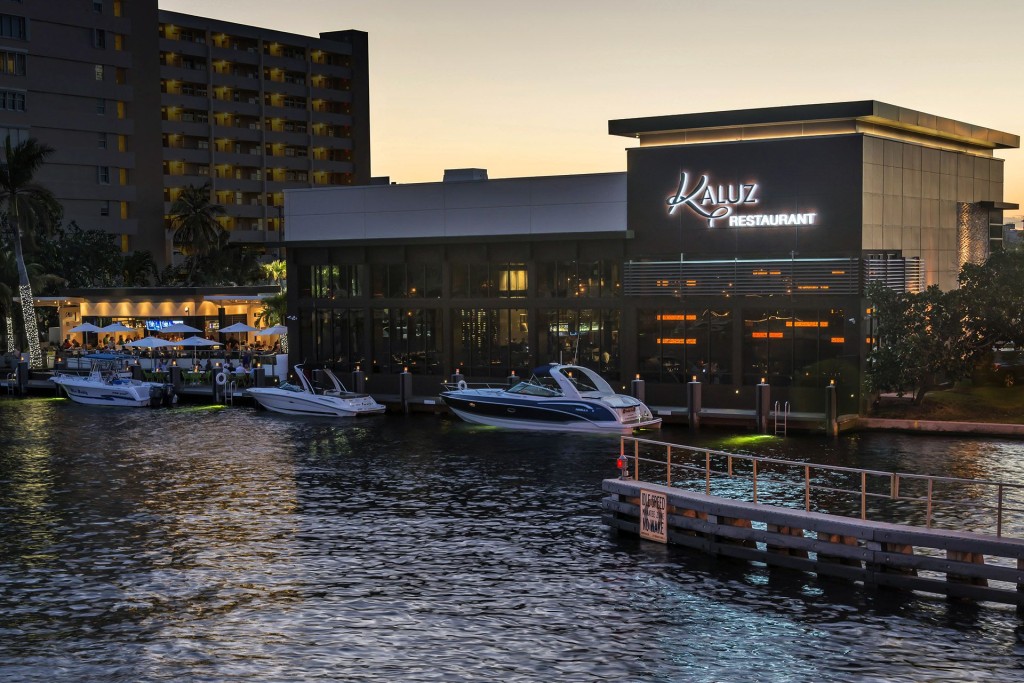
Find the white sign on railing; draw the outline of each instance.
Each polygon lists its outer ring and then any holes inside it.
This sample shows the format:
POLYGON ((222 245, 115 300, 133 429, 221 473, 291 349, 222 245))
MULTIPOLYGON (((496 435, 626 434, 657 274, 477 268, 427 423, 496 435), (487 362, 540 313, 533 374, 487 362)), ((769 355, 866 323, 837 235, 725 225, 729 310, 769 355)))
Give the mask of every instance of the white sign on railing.
POLYGON ((667 544, 667 494, 641 489, 640 494, 640 537, 667 544))

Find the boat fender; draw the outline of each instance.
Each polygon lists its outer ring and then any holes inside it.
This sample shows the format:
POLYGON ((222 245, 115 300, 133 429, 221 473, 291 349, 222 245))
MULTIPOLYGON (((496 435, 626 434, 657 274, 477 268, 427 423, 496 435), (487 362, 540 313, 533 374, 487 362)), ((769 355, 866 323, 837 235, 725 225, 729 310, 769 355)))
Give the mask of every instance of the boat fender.
POLYGON ((464 380, 459 380, 456 385, 458 390, 463 390, 467 389, 468 386, 466 381, 464 380))
POLYGON ((216 375, 215 379, 217 386, 221 386, 225 385, 227 381, 227 377, 224 372, 220 372, 216 375))

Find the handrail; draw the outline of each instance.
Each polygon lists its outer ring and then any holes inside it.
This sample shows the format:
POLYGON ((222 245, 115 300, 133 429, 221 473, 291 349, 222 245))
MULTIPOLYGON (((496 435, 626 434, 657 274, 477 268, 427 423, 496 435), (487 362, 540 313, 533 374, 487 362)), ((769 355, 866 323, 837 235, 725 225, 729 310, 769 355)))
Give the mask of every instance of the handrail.
MULTIPOLYGON (((620 440, 620 458, 623 477, 640 481, 642 462, 646 470, 663 473, 663 482, 668 486, 685 486, 685 477, 673 476, 673 471, 689 473, 691 480, 702 474, 704 493, 710 496, 714 477, 734 478, 743 475, 734 467, 738 463, 750 463, 749 473, 752 489, 752 503, 763 504, 766 487, 788 483, 771 477, 770 466, 803 470, 798 481, 802 489, 803 508, 810 512, 813 491, 855 495, 859 497, 859 518, 866 521, 869 500, 884 500, 925 505, 925 527, 932 528, 935 505, 955 506, 959 509, 990 510, 995 512, 995 536, 1001 537, 1007 512, 1024 513, 1024 507, 1010 507, 1006 496, 1013 491, 1024 496, 1024 484, 897 472, 829 465, 720 451, 631 436, 623 435, 620 440), (981 500, 955 499, 936 496, 935 484, 994 488, 995 501, 987 503, 981 500), (815 481, 812 471, 820 477, 832 474, 853 475, 859 482, 854 488, 844 488, 841 482, 815 481), (901 490, 901 485, 910 482, 925 483, 926 489, 923 493, 901 490), (876 481, 880 479, 887 484, 885 492, 869 488, 869 480, 876 481), (641 457, 641 446, 661 455, 641 457), (700 464, 683 460, 686 454, 699 457, 700 464), (712 465, 723 459, 725 468, 712 465), (632 442, 631 453, 627 453, 627 442, 632 442)), ((795 477, 790 483, 797 484, 795 477)))

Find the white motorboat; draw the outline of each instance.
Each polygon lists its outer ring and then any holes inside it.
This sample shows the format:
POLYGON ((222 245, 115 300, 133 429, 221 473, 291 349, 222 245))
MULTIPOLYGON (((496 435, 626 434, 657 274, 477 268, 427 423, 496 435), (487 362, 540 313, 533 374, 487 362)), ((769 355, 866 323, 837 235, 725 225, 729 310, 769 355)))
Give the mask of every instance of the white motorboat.
POLYGON ((59 372, 50 380, 63 389, 69 399, 80 404, 129 407, 145 407, 171 403, 175 398, 172 385, 131 379, 128 373, 120 373, 114 362, 97 362, 93 360, 89 375, 79 375, 59 372))
POLYGON ((447 385, 441 397, 457 416, 470 423, 517 429, 601 433, 628 434, 639 428, 660 428, 661 422, 644 403, 633 397, 616 393, 610 385, 594 371, 584 366, 553 364, 534 369, 533 377, 510 387, 489 387, 473 388, 460 381, 457 385, 447 385))
POLYGON ((318 375, 330 384, 326 387, 316 386, 304 375, 302 363, 294 366, 295 372, 301 382, 301 386, 283 383, 276 387, 250 388, 245 391, 264 408, 270 411, 293 415, 339 417, 351 417, 384 413, 385 407, 374 400, 371 396, 348 391, 333 373, 328 369, 318 369, 318 375))

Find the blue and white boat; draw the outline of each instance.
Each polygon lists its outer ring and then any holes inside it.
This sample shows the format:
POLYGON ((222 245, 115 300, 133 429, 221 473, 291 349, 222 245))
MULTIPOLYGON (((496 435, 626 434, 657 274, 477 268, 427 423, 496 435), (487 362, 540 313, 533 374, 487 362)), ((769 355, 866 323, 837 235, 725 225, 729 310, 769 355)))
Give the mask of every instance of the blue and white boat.
POLYGON ((581 366, 553 364, 535 369, 531 378, 509 387, 470 387, 462 380, 456 385, 446 385, 441 397, 457 416, 470 423, 515 429, 573 432, 628 434, 639 428, 660 428, 661 422, 644 403, 633 397, 616 393, 610 385, 593 370, 581 366))

